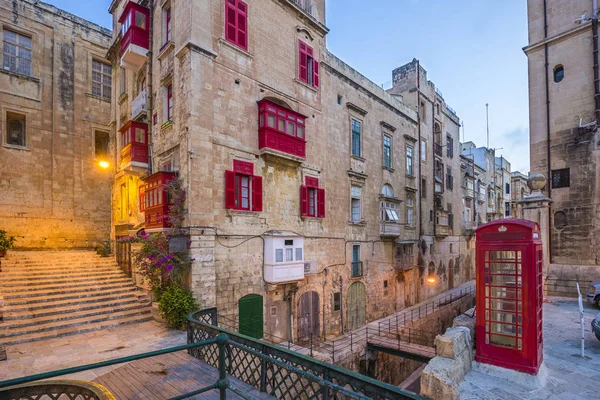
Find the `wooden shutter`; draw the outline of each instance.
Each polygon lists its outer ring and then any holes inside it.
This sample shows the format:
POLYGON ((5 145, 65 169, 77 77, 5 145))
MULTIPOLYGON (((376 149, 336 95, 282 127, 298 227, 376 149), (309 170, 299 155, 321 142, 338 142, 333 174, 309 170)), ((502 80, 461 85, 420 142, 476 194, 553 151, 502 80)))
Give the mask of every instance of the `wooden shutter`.
POLYGON ((304 82, 308 82, 308 62, 307 45, 303 42, 299 40, 299 79, 304 82))
POLYGON ((303 216, 307 216, 308 214, 308 187, 304 185, 303 184, 300 188, 300 215, 303 216))
POLYGON ((141 184, 139 187, 139 210, 140 212, 144 212, 145 210, 145 184, 141 184))
POLYGON ((226 208, 231 209, 235 209, 235 172, 227 170, 229 171, 225 171, 225 202, 226 208))
POLYGON ((247 50, 247 5, 242 1, 238 0, 237 3, 237 44, 244 49, 247 50))
POLYGON ((319 87, 319 63, 318 61, 313 59, 313 86, 317 88, 319 87))
POLYGON ((252 211, 262 211, 262 177, 258 176, 252 176, 252 211))
POLYGON ((317 191, 317 200, 318 204, 317 211, 317 217, 322 218, 326 217, 325 216, 325 190, 323 189, 316 189, 317 191))

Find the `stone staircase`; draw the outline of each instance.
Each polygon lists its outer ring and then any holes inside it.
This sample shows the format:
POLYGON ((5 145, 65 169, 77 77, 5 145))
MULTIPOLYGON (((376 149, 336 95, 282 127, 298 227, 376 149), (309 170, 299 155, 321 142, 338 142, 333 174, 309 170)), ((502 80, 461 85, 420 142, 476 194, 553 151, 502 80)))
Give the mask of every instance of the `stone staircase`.
POLYGON ((0 346, 16 344, 92 331, 123 324, 142 322, 152 319, 149 298, 134 286, 131 279, 121 272, 113 257, 101 258, 93 251, 55 251, 24 252, 11 251, 6 258, 1 260, 0 285, 0 300, 3 296, 4 304, 2 308, 3 320, 0 324, 0 346))

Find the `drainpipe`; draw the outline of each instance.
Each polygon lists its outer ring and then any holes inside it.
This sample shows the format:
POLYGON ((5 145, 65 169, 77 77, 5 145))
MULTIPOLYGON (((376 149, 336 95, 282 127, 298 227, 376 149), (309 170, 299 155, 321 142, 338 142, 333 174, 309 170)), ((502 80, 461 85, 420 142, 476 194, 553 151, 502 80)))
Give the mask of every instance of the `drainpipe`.
POLYGON ((343 280, 341 274, 339 278, 340 284, 340 309, 341 329, 341 333, 343 336, 344 332, 344 310, 343 291, 343 280))
POLYGON ((418 239, 420 243, 422 235, 422 175, 421 168, 422 164, 421 161, 422 157, 421 152, 422 149, 421 144, 421 121, 420 80, 420 61, 417 60, 417 108, 418 130, 417 154, 418 154, 417 160, 418 170, 418 193, 416 197, 417 202, 418 206, 419 224, 419 232, 418 239))
MULTIPOLYGON (((545 67, 545 80, 546 102, 546 106, 547 150, 547 187, 548 197, 551 198, 551 150, 550 113, 549 84, 549 66, 548 45, 547 41, 548 37, 547 6, 547 0, 544 0, 543 4, 544 18, 544 40, 546 41, 544 45, 545 67)), ((548 256, 549 263, 552 263, 552 245, 551 234, 552 222, 551 224, 552 216, 552 203, 549 203, 548 234, 548 256)))
POLYGON ((592 19, 593 43, 593 67, 594 75, 595 107, 595 111, 596 125, 600 120, 600 79, 599 75, 598 46, 598 20, 597 15, 598 11, 597 4, 597 0, 593 0, 594 8, 592 19))

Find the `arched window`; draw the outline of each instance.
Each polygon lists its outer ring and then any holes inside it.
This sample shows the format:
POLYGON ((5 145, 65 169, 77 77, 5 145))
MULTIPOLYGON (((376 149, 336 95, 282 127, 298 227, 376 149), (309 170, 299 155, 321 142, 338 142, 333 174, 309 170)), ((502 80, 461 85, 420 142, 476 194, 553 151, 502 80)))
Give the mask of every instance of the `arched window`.
POLYGON ((554 71, 554 82, 557 83, 561 82, 564 78, 564 68, 563 66, 559 64, 560 65, 555 66, 554 71))
POLYGON ((382 188, 381 194, 386 197, 392 198, 394 197, 393 190, 392 186, 388 184, 385 184, 382 188))

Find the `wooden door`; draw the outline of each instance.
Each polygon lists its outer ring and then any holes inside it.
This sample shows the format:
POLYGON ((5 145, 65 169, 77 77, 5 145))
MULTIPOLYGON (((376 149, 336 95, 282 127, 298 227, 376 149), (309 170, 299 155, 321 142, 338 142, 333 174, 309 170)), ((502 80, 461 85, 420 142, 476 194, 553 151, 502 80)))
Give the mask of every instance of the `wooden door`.
POLYGON ((355 282, 348 288, 348 298, 347 302, 348 306, 348 330, 354 330, 359 328, 366 324, 366 294, 365 285, 361 282, 355 282))
POLYGON ((239 332, 245 335, 260 339, 263 337, 263 300, 262 296, 255 294, 250 294, 240 299, 238 304, 239 308, 239 332))
POLYGON ((316 291, 309 291, 301 295, 298 301, 297 317, 298 335, 298 341, 310 341, 311 337, 315 338, 319 337, 320 333, 319 297, 316 291))

